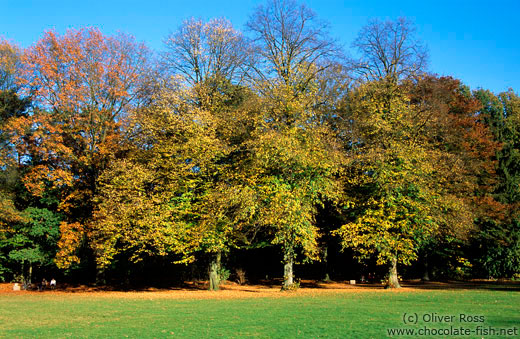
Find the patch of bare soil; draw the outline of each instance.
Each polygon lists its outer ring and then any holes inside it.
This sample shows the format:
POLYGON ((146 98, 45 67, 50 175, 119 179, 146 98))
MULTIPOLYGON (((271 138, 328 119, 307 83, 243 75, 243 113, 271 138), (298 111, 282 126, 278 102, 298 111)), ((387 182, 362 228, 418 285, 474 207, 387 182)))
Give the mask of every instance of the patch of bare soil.
POLYGON ((458 282, 432 282, 410 281, 402 283, 403 288, 392 290, 386 289, 380 284, 358 284, 352 285, 348 282, 328 282, 328 283, 305 280, 301 282, 301 288, 291 291, 280 291, 280 284, 272 284, 266 283, 255 285, 241 285, 231 282, 227 282, 222 285, 220 291, 207 291, 207 282, 186 282, 183 287, 161 288, 147 288, 126 290, 116 289, 109 287, 96 287, 83 285, 75 286, 58 286, 57 290, 31 291, 13 291, 13 283, 0 284, 0 295, 37 295, 87 297, 98 297, 142 299, 168 298, 175 299, 232 299, 255 298, 278 298, 300 296, 310 296, 337 295, 352 293, 374 292, 393 293, 409 292, 425 290, 479 289, 498 290, 515 290, 520 291, 520 284, 512 282, 504 283, 486 281, 458 282))

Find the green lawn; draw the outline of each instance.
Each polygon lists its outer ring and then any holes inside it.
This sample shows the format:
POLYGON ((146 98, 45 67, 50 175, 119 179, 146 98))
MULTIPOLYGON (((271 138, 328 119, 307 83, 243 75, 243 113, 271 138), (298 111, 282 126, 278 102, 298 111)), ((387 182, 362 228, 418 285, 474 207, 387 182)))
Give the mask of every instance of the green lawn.
POLYGON ((473 331, 469 337, 489 338, 498 336, 477 335, 475 331, 477 326, 514 329, 520 327, 520 293, 515 291, 465 290, 436 290, 428 291, 395 292, 389 291, 331 294, 316 296, 296 296, 284 293, 282 298, 259 298, 227 300, 190 300, 131 298, 109 298, 105 296, 34 294, 0 295, 0 338, 37 338, 126 337, 142 338, 151 337, 184 337, 188 338, 231 337, 260 337, 283 338, 300 337, 311 338, 320 337, 343 338, 377 338, 387 336, 387 328, 405 328, 409 329, 463 327, 473 331), (460 314, 482 316, 483 323, 460 323, 460 314), (443 324, 437 319, 428 321, 432 315, 452 317, 454 322, 443 324), (412 322, 417 313, 418 324, 403 324, 404 313, 412 322))

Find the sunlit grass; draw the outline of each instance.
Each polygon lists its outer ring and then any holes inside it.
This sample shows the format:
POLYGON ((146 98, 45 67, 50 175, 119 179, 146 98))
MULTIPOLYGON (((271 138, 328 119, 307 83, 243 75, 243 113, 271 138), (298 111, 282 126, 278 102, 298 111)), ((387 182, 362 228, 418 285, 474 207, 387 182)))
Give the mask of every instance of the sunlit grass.
POLYGON ((374 338, 385 337, 387 328, 445 327, 451 324, 427 323, 421 321, 416 325, 404 325, 403 313, 422 315, 428 313, 457 316, 457 320, 453 325, 474 328, 480 324, 463 324, 458 321, 459 314, 481 315, 485 317, 484 326, 507 328, 520 327, 520 294, 516 291, 458 290, 436 291, 411 291, 407 292, 379 291, 352 292, 311 296, 297 296, 286 294, 278 298, 183 300, 167 298, 154 298, 147 300, 146 296, 138 298, 76 295, 26 294, 0 296, 0 337, 13 338, 50 337, 54 338, 103 337, 184 337, 189 338, 212 337, 264 337, 283 338, 300 337, 374 338))

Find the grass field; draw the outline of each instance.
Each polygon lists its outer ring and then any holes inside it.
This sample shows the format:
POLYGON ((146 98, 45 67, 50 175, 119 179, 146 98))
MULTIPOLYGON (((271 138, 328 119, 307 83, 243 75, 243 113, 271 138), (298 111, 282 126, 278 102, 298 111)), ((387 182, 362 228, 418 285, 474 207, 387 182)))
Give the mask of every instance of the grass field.
MULTIPOLYGON (((376 289, 337 289, 313 291, 281 292, 270 291, 267 297, 261 293, 256 297, 254 289, 244 290, 242 295, 238 293, 197 291, 191 296, 172 291, 155 292, 80 293, 32 292, 6 293, 0 294, 0 338, 80 338, 84 337, 145 338, 179 337, 194 338, 225 337, 314 338, 319 337, 342 338, 375 338, 386 337, 390 328, 404 328, 431 334, 439 328, 468 328, 472 335, 460 337, 481 338, 504 337, 500 335, 489 335, 492 330, 507 329, 518 337, 520 325, 520 292, 516 289, 439 289, 429 290, 409 288, 399 291, 376 289), (477 322, 460 322, 461 314, 468 320, 474 315, 477 322), (489 332, 477 332, 477 325, 489 332), (403 319, 412 323, 404 324, 403 319)), ((436 337, 458 337, 453 335, 442 334, 436 337)))

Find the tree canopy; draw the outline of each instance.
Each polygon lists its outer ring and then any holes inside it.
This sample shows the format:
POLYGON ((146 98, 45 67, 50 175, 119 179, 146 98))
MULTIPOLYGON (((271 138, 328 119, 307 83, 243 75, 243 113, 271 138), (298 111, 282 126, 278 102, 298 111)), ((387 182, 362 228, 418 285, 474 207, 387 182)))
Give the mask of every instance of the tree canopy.
POLYGON ((0 279, 25 280, 51 273, 100 283, 136 277, 139 269, 149 269, 153 273, 185 280, 206 277, 211 290, 218 290, 221 279, 245 280, 244 270, 258 281, 280 277, 283 290, 298 288, 298 277, 315 276, 325 265, 339 280, 376 273, 391 287, 399 287, 399 275, 443 278, 516 277, 520 274, 520 218, 518 212, 520 193, 520 100, 513 88, 503 93, 469 89, 461 80, 429 73, 427 48, 417 35, 413 22, 405 18, 385 21, 370 20, 352 43, 358 58, 352 58, 328 32, 328 26, 309 7, 292 0, 269 0, 254 9, 242 32, 224 18, 186 20, 164 39, 164 51, 156 53, 127 33, 108 35, 93 27, 67 30, 63 35, 51 29, 25 50, 0 38, 0 279))

